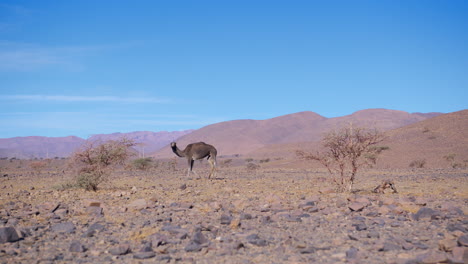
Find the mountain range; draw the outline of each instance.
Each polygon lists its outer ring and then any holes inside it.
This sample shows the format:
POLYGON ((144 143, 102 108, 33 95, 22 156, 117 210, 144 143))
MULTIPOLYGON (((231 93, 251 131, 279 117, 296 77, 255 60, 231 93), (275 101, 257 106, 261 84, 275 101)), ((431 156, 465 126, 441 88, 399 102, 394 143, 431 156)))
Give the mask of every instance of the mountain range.
MULTIPOLYGON (((419 159, 423 160, 432 166, 445 166, 449 163, 466 163, 468 158, 468 110, 460 111, 446 114, 438 113, 410 113, 402 111, 383 109, 366 109, 346 116, 327 118, 313 112, 308 111, 290 114, 264 120, 236 120, 217 123, 194 130, 167 132, 153 132, 145 131, 125 133, 101 134, 92 136, 88 140, 97 141, 104 141, 124 137, 135 140, 139 144, 136 149, 140 155, 151 156, 157 158, 169 158, 174 156, 168 145, 173 141, 177 141, 179 147, 183 149, 186 145, 193 142, 202 141, 216 146, 219 156, 228 158, 232 156, 267 158, 293 166, 298 166, 294 152, 299 149, 309 150, 317 148, 319 140, 325 132, 351 123, 355 126, 374 128, 384 132, 386 136, 384 144, 390 148, 382 154, 379 163, 381 167, 407 167, 410 160, 419 159)), ((53 138, 32 136, 0 139, 0 157, 35 158, 67 157, 87 140, 75 136, 53 138)))

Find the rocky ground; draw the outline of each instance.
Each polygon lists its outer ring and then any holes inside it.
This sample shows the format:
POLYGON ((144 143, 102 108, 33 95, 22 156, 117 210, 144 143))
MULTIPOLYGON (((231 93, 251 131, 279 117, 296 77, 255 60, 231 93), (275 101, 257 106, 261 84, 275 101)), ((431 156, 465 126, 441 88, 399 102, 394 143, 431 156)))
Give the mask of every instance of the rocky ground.
POLYGON ((213 180, 182 177, 185 172, 121 172, 116 174, 95 193, 73 188, 63 188, 68 178, 58 173, 44 173, 37 175, 5 172, 0 184, 0 263, 312 263, 468 263, 468 170, 370 171, 360 175, 353 194, 336 194, 323 171, 290 170, 250 171, 232 168, 221 170, 213 180), (399 193, 374 194, 370 191, 384 179, 393 179, 399 193))

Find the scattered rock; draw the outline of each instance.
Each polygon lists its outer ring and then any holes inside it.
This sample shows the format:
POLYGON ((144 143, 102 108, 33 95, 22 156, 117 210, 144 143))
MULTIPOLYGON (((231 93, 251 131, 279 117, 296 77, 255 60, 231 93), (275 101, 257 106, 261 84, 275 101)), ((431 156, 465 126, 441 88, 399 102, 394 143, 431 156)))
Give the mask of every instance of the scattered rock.
POLYGON ((120 255, 125 255, 131 252, 130 245, 127 243, 122 243, 124 244, 119 244, 119 245, 114 247, 109 250, 109 253, 115 256, 120 255))
POLYGON ((455 239, 451 238, 445 238, 447 239, 440 240, 438 244, 441 251, 450 252, 457 246, 457 243, 455 239))
POLYGON ((352 203, 348 206, 351 211, 357 211, 355 212, 362 211, 367 205, 366 203, 358 202, 354 202, 352 203))
POLYGON ((51 230, 58 233, 71 233, 75 231, 75 225, 71 222, 65 222, 63 223, 59 223, 51 226, 51 230))
POLYGON ((422 219, 432 219, 438 216, 440 216, 440 212, 437 211, 427 207, 421 207, 418 212, 413 216, 414 220, 418 221, 422 219))
POLYGON ((11 227, 0 227, 0 243, 13 242, 20 240, 20 235, 19 237, 18 233, 15 228, 11 227))
POLYGON ((156 253, 154 252, 136 252, 138 253, 134 253, 133 256, 136 259, 147 259, 152 258, 156 256, 156 253))
POLYGON ((462 246, 468 247, 468 235, 463 235, 459 237, 457 242, 458 242, 459 245, 462 246))
POLYGON ((229 225, 231 223, 232 219, 232 217, 228 215, 224 214, 223 214, 220 219, 220 223, 223 225, 229 225))
POLYGON ((75 240, 71 242, 69 251, 72 252, 84 252, 86 251, 85 247, 81 244, 81 242, 75 240))
POLYGON ((265 246, 267 245, 267 241, 265 239, 261 239, 257 234, 253 234, 246 237, 248 243, 258 246, 265 246))

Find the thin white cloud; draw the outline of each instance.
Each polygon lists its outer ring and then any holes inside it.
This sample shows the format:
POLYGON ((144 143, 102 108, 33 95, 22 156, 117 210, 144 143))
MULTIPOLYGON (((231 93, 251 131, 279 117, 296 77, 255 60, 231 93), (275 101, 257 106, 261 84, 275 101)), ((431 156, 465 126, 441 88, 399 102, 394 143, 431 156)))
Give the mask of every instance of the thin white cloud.
POLYGON ((105 102, 128 103, 169 103, 172 101, 166 98, 150 97, 129 97, 107 96, 79 96, 57 95, 1 95, 0 100, 17 101, 34 101, 39 102, 43 101, 64 102, 105 102))
MULTIPOLYGON (((78 46, 74 45, 64 46, 42 46, 37 44, 5 41, 0 41, 0 71, 33 71, 53 67, 59 67, 62 69, 73 71, 80 71, 86 68, 85 67, 84 58, 94 55, 99 52, 123 49, 137 45, 137 42, 117 43, 110 45, 88 45, 78 46)), ((0 22, 0 29, 2 26, 0 22)))

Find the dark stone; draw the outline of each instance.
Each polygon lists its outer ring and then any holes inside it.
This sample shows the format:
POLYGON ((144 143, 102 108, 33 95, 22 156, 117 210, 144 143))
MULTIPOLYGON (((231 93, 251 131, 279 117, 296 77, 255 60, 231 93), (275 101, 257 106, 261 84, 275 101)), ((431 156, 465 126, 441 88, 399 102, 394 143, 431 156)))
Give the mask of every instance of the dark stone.
POLYGON ((196 252, 201 251, 202 247, 203 246, 199 244, 192 241, 185 247, 185 251, 188 252, 196 252))
POLYGON ((156 256, 156 253, 151 251, 152 252, 140 252, 134 253, 133 257, 136 259, 147 259, 152 258, 156 256))
POLYGON ((263 239, 261 239, 257 234, 253 234, 246 237, 246 238, 249 243, 258 246, 265 246, 267 245, 267 241, 263 239))
POLYGON ((86 249, 81 243, 81 242, 75 240, 71 242, 69 251, 72 252, 85 252, 86 250, 86 249))
POLYGON ((459 237, 458 240, 458 244, 462 246, 468 247, 468 235, 463 235, 459 237))
POLYGON ((355 227, 357 231, 360 231, 367 230, 368 227, 363 223, 358 223, 360 224, 354 224, 355 227))
POLYGON ((130 245, 126 243, 124 243, 110 249, 109 252, 111 254, 116 256, 119 255, 125 255, 131 252, 130 245))
POLYGON ((367 236, 369 238, 380 238, 380 234, 376 231, 370 231, 367 236))
POLYGON ((92 237, 98 232, 100 232, 104 230, 105 228, 105 226, 99 223, 95 223, 91 225, 85 233, 85 236, 88 237, 92 237))
POLYGON ((167 235, 159 233, 155 233, 150 236, 149 239, 151 239, 152 245, 157 247, 163 245, 165 245, 169 243, 169 237, 168 239, 167 235))
POLYGON ((146 242, 140 250, 140 252, 153 252, 152 243, 153 242, 148 242, 147 244, 146 242))
POLYGON ((386 241, 381 249, 379 249, 379 251, 383 251, 385 252, 390 251, 403 249, 402 248, 401 246, 391 242, 386 241))
POLYGON ((221 224, 225 225, 229 225, 231 223, 232 219, 232 217, 228 215, 224 214, 221 217, 220 222, 221 220, 221 224))
POLYGON ((71 222, 66 222, 62 223, 56 224, 51 227, 52 231, 60 233, 71 233, 75 231, 75 225, 71 222))
POLYGON ((413 219, 418 221, 425 218, 432 219, 438 216, 440 216, 440 212, 437 211, 427 207, 423 207, 418 210, 418 211, 413 217, 415 218, 413 219))
POLYGON ((458 223, 456 224, 448 224, 447 226, 447 230, 451 232, 458 230, 463 232, 467 232, 468 230, 463 224, 458 224, 458 223))
POLYGON ((193 235, 192 242, 193 242, 197 244, 204 244, 209 243, 209 240, 201 233, 203 232, 197 232, 193 235))
POLYGON ((346 252, 346 258, 348 259, 352 259, 356 258, 359 250, 356 248, 352 247, 347 251, 346 252))
POLYGON ((188 187, 187 186, 186 184, 182 184, 179 188, 180 190, 184 190, 188 187))
POLYGON ((242 213, 244 214, 241 214, 240 219, 243 220, 251 220, 253 218, 251 214, 246 213, 242 213))
POLYGON ((307 248, 303 248, 298 251, 302 254, 312 254, 316 252, 317 251, 316 248, 312 247, 305 247, 307 248))
POLYGON ((17 241, 21 239, 17 232, 15 228, 11 227, 0 227, 0 243, 13 242, 17 241))

